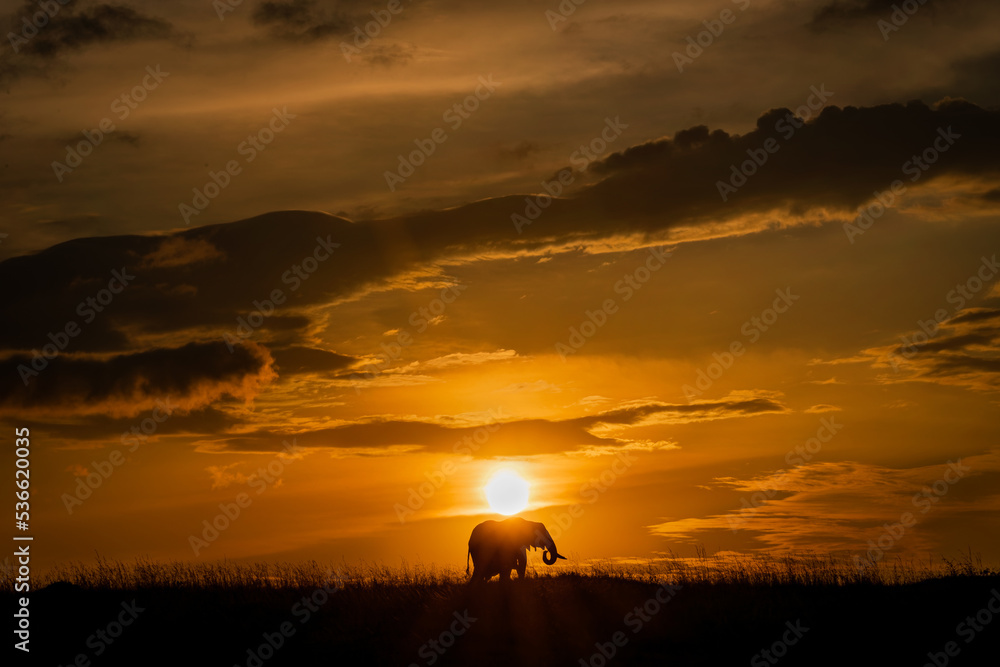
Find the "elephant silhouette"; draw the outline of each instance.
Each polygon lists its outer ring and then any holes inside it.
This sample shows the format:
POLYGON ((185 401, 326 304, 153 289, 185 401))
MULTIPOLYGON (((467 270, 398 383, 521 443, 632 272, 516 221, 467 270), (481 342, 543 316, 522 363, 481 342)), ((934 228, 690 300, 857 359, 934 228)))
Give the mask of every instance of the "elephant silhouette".
POLYGON ((488 580, 498 574, 501 581, 509 581, 511 577, 511 570, 516 570, 520 579, 524 579, 527 562, 527 548, 543 548, 543 560, 548 566, 565 557, 558 554, 555 543, 542 523, 528 521, 522 518, 516 517, 500 521, 489 520, 479 524, 473 529, 468 543, 467 566, 467 574, 469 574, 469 558, 471 557, 473 568, 470 583, 488 580))

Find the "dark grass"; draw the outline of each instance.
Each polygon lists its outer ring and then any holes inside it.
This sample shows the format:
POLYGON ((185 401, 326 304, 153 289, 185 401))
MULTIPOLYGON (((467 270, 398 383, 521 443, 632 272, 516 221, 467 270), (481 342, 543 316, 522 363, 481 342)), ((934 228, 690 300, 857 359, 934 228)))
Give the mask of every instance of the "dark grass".
POLYGON ((1000 613, 968 642, 955 631, 960 621, 981 611, 1000 586, 1000 574, 968 558, 960 563, 881 562, 865 568, 834 558, 667 559, 643 564, 552 567, 537 564, 527 580, 468 587, 463 572, 435 568, 290 564, 107 562, 63 568, 46 575, 54 584, 32 593, 33 664, 68 665, 81 653, 94 665, 581 665, 722 665, 924 665, 951 640, 960 648, 950 665, 1000 665, 1000 613), (132 600, 145 611, 98 655, 99 639, 87 640, 114 620, 132 600), (754 656, 781 638, 789 622, 809 629, 775 664, 754 656), (284 625, 295 630, 270 657, 257 663, 248 656, 284 625), (442 654, 428 644, 457 624, 456 614, 470 624, 442 654), (610 653, 615 632, 626 641, 609 661, 600 656, 596 643, 610 653), (650 602, 666 583, 677 587, 667 603, 650 602), (315 612, 302 604, 314 595, 315 612), (634 611, 648 605, 645 620, 634 611))

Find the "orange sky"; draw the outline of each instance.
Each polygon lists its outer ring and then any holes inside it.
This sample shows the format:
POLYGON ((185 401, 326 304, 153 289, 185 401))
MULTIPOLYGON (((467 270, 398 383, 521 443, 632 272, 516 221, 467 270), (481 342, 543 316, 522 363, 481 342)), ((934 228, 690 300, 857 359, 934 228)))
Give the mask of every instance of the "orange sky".
MULTIPOLYGON (((532 485, 526 518, 545 522, 562 553, 576 561, 721 551, 815 551, 862 555, 880 542, 887 554, 952 557, 967 549, 1000 559, 998 410, 1000 95, 995 78, 998 8, 988 1, 929 5, 888 33, 890 2, 586 2, 560 21, 557 2, 407 2, 364 48, 344 49, 384 3, 296 1, 246 2, 219 17, 210 3, 72 3, 29 39, 2 44, 0 251, 0 399, 3 427, 30 427, 36 564, 51 566, 100 554, 113 558, 345 558, 460 566, 471 527, 492 515, 482 488, 497 469, 514 469, 532 485), (722 16, 733 18, 695 50, 688 45, 722 16), (212 538, 203 525, 229 525, 212 538)), ((34 3, 3 2, 15 35, 34 3)))

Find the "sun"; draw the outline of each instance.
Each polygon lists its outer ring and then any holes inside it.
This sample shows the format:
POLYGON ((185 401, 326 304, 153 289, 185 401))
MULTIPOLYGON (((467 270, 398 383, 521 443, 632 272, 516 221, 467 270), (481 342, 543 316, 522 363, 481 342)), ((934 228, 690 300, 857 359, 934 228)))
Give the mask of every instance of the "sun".
POLYGON ((497 472, 491 477, 484 489, 487 500, 491 509, 499 514, 508 515, 513 515, 523 510, 527 507, 529 495, 529 483, 512 470, 505 469, 497 472))

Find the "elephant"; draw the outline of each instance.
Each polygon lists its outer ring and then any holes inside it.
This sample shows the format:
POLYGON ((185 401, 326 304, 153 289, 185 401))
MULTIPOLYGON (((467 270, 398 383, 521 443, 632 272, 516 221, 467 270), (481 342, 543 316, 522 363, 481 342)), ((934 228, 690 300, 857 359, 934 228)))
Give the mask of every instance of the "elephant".
POLYGON ((565 559, 557 550, 555 543, 542 523, 528 521, 522 518, 516 517, 500 521, 489 520, 479 524, 473 529, 468 543, 467 564, 467 574, 469 574, 469 557, 471 557, 473 566, 472 576, 469 583, 488 580, 498 574, 501 581, 509 581, 511 577, 511 570, 516 570, 520 579, 524 579, 527 562, 527 548, 543 548, 543 561, 550 566, 558 559, 565 559))

